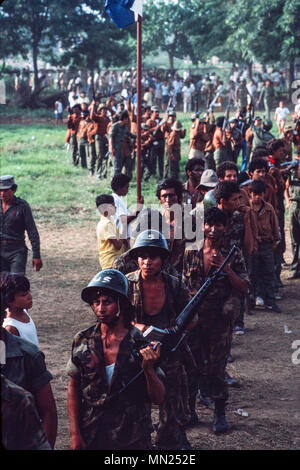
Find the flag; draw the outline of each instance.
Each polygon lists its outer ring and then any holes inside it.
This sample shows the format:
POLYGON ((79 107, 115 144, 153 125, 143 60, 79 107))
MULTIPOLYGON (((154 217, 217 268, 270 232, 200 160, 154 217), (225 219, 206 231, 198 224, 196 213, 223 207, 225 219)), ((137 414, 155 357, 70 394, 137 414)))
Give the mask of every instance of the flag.
POLYGON ((122 28, 134 23, 137 19, 137 15, 143 16, 142 15, 143 0, 106 0, 105 9, 107 13, 115 23, 117 27, 122 28))

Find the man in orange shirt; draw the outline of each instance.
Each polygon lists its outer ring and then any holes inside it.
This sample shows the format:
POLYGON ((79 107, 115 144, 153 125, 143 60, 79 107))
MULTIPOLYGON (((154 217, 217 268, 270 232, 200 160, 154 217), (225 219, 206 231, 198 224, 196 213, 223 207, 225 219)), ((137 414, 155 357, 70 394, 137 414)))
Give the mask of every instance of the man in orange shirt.
POLYGON ((216 166, 217 166, 224 161, 232 161, 231 138, 230 132, 227 126, 224 132, 223 130, 223 126, 225 118, 226 117, 222 116, 217 118, 216 123, 216 129, 214 133, 213 140, 214 154, 214 158, 216 166))
POLYGON ((94 99, 91 104, 90 117, 96 124, 95 142, 96 164, 96 173, 99 179, 105 177, 107 172, 105 155, 106 155, 108 148, 108 141, 107 137, 108 131, 108 124, 111 122, 107 115, 107 108, 104 104, 100 104, 97 110, 98 114, 96 114, 96 104, 94 99))
POLYGON ((205 152, 205 148, 208 141, 210 137, 207 131, 207 126, 204 118, 200 119, 198 115, 193 115, 192 118, 193 124, 190 129, 190 146, 189 159, 194 158, 200 158, 204 160, 205 152))
POLYGON ((164 164, 164 154, 165 144, 164 135, 160 125, 159 108, 156 106, 152 106, 151 111, 152 111, 151 118, 146 122, 153 136, 153 140, 151 149, 150 153, 151 163, 150 162, 151 168, 151 175, 156 176, 156 166, 158 162, 158 166, 159 178, 161 179, 163 178, 164 164))
POLYGON ((175 180, 179 179, 180 170, 179 166, 179 162, 181 158, 180 151, 180 139, 184 138, 186 134, 186 130, 182 128, 182 125, 180 121, 175 121, 171 129, 172 129, 168 139, 168 151, 170 160, 170 164, 171 178, 175 179, 175 180))
POLYGON ((74 166, 78 165, 79 161, 78 151, 77 138, 78 127, 81 120, 81 114, 80 116, 81 109, 80 105, 77 104, 73 106, 73 109, 69 108, 67 122, 67 127, 68 131, 67 132, 66 141, 69 142, 72 150, 72 159, 74 166))

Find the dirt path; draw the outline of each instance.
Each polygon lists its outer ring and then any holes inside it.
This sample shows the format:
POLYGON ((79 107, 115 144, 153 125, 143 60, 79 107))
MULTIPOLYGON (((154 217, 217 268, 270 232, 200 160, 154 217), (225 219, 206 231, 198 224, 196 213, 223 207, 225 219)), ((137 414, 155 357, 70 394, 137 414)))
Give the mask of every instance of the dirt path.
MULTIPOLYGON (((200 424, 191 428, 186 432, 194 449, 300 449, 299 425, 300 421, 299 390, 300 366, 292 363, 292 342, 300 339, 300 317, 299 313, 300 289, 300 281, 286 281, 288 270, 284 269, 282 279, 286 287, 282 290, 284 297, 279 303, 284 313, 276 314, 269 311, 255 311, 254 315, 247 315, 245 319, 246 334, 242 336, 234 336, 232 352, 235 361, 228 366, 228 372, 240 381, 241 387, 237 389, 231 389, 227 416, 230 429, 227 435, 216 437, 212 431, 212 411, 201 406, 197 408, 200 424), (242 417, 235 412, 240 407, 249 413, 249 417, 242 417), (284 324, 293 332, 289 334, 284 333, 284 324)), ((39 227, 41 239, 44 267, 40 273, 33 273, 28 260, 27 274, 31 281, 34 304, 31 313, 37 326, 41 349, 45 352, 47 365, 54 377, 52 385, 57 405, 59 418, 56 449, 68 449, 69 443, 67 404, 67 388, 68 378, 64 370, 70 354, 72 339, 75 333, 91 325, 94 321, 93 314, 80 298, 81 290, 98 270, 96 251, 95 225, 91 223, 89 227, 57 228, 39 227)), ((285 256, 287 261, 291 260, 290 251, 285 256)))

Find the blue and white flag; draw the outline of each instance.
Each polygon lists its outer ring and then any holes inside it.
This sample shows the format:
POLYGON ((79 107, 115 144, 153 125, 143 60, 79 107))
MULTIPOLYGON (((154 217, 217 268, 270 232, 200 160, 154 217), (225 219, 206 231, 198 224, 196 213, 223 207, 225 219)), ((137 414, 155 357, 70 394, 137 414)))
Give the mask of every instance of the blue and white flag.
POLYGON ((107 13, 115 23, 117 27, 122 28, 134 23, 137 19, 138 15, 142 16, 143 0, 106 0, 105 9, 107 13))

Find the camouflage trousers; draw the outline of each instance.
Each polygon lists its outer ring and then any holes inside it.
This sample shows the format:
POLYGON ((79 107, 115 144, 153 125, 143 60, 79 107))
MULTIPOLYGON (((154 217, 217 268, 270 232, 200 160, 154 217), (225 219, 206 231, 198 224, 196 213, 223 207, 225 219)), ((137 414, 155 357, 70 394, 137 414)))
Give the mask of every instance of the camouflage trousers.
POLYGON ((166 376, 165 381, 166 394, 164 402, 159 407, 159 423, 155 439, 155 443, 160 449, 171 450, 181 449, 181 435, 183 431, 181 428, 180 418, 179 420, 181 398, 182 376, 182 365, 178 360, 173 362, 162 362, 161 367, 166 376))
POLYGON ((206 392, 213 400, 222 399, 228 400, 228 387, 225 378, 225 371, 227 363, 228 354, 230 353, 232 339, 233 319, 230 315, 214 314, 211 311, 210 315, 205 315, 205 318, 201 317, 198 324, 193 330, 193 335, 189 340, 190 346, 197 364, 197 372, 189 376, 189 388, 191 403, 195 401, 198 388, 206 392))

